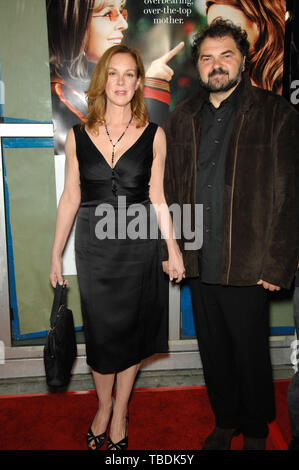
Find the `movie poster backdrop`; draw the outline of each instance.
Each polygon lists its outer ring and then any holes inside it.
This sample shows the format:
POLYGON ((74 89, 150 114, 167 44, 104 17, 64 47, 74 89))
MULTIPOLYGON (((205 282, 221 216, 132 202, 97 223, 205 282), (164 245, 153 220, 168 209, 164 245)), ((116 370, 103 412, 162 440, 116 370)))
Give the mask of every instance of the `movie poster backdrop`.
MULTIPOLYGON (((105 50, 111 46, 122 42, 140 49, 146 66, 146 77, 157 79, 156 88, 166 91, 171 87, 171 108, 183 99, 193 93, 196 86, 196 74, 190 60, 190 45, 194 33, 220 17, 227 18, 246 30, 250 44, 250 53, 248 71, 254 85, 282 94, 283 76, 284 44, 286 0, 109 0, 46 0, 47 11, 53 118, 55 129, 55 154, 64 154, 64 143, 67 131, 76 123, 84 119, 87 110, 85 90, 87 90, 93 68, 105 50), (186 46, 171 59, 169 65, 174 70, 174 76, 165 76, 154 62, 163 61, 163 56, 182 41, 186 46), (158 79, 170 82, 163 85, 158 79)), ((160 125, 168 114, 164 113, 154 116, 160 125)), ((148 107, 151 118, 151 102, 148 107)), ((170 104, 162 98, 162 103, 170 104)), ((155 101, 159 101, 158 93, 155 101)), ((149 81, 149 85, 156 86, 149 81)))

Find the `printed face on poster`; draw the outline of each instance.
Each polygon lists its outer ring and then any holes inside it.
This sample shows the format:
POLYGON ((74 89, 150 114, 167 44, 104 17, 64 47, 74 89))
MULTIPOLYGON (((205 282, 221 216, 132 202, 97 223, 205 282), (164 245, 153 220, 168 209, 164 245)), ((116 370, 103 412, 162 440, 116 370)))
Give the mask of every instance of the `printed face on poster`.
MULTIPOLYGON (((75 124, 83 120, 87 111, 86 92, 94 66, 108 47, 121 43, 136 47, 141 51, 146 71, 148 77, 169 82, 171 94, 170 110, 179 102, 195 93, 198 85, 197 72, 192 63, 190 50, 194 33, 200 30, 220 17, 230 20, 246 30, 250 44, 250 54, 248 58, 248 72, 254 85, 282 94, 286 0, 93 0, 46 0, 48 29, 51 82, 52 107, 54 127, 55 159, 57 202, 62 192, 64 181, 64 143, 68 130, 75 124), (185 45, 169 62, 165 61, 165 55, 183 40, 185 45), (170 72, 165 65, 171 68, 174 73, 170 72)), ((71 235, 64 257, 64 274, 76 274, 73 252, 73 235, 71 235)), ((151 120, 151 105, 160 107, 159 98, 155 98, 148 103, 149 116, 151 120)))

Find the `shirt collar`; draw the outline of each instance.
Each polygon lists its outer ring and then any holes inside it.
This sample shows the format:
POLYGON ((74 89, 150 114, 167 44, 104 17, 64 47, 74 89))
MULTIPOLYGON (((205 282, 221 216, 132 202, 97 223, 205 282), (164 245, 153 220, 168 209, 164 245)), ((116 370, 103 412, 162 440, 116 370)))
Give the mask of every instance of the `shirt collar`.
POLYGON ((205 96, 205 101, 210 104, 212 109, 218 109, 225 106, 229 105, 235 108, 238 106, 240 96, 242 92, 243 88, 243 80, 240 81, 240 82, 233 92, 226 99, 222 101, 219 107, 220 108, 215 108, 210 101, 209 97, 209 93, 207 92, 205 96))

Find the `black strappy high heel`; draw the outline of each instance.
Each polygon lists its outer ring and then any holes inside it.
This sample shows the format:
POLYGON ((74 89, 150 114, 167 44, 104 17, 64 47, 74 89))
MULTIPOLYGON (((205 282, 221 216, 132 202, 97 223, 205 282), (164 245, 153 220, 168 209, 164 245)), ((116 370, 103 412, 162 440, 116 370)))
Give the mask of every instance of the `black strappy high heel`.
POLYGON ((111 440, 110 436, 108 437, 107 444, 107 450, 118 451, 124 451, 127 449, 128 445, 128 432, 127 434, 128 427, 128 423, 129 419, 127 414, 126 418, 126 422, 125 437, 121 440, 119 442, 115 443, 111 440))
POLYGON ((92 451, 100 449, 103 445, 105 443, 107 430, 111 417, 113 409, 113 405, 112 408, 107 426, 105 431, 102 433, 96 436, 93 432, 90 425, 87 433, 86 438, 88 449, 92 451), (96 443, 95 444, 95 447, 91 447, 92 442, 96 443))
POLYGON ((101 448, 105 442, 106 438, 106 431, 99 435, 95 436, 90 426, 87 433, 86 438, 87 442, 88 450, 92 451, 97 450, 101 448), (95 443, 95 447, 92 447, 91 445, 93 441, 95 443))

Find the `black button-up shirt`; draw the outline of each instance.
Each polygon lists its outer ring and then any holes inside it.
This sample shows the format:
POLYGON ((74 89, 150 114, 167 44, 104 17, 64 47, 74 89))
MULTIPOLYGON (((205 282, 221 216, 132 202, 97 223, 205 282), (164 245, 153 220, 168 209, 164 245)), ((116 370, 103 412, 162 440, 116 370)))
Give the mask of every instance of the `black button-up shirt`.
POLYGON ((209 100, 208 94, 201 112, 200 146, 199 150, 197 172, 197 185, 196 202, 203 205, 203 245, 199 254, 201 281, 213 284, 220 284, 222 275, 222 213, 225 167, 225 163, 229 139, 232 131, 235 114, 237 110, 242 86, 242 81, 229 97, 221 103, 219 107, 215 108, 209 100))

